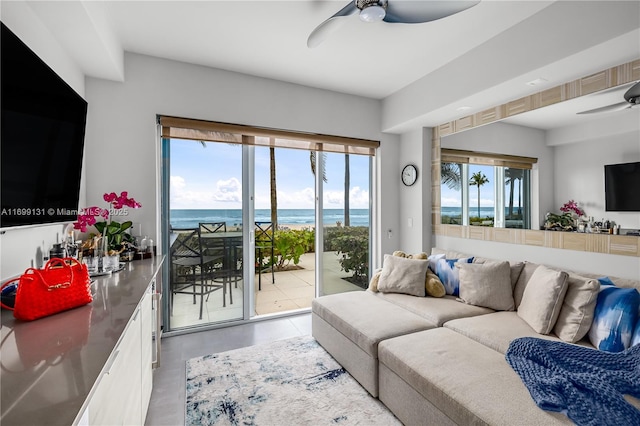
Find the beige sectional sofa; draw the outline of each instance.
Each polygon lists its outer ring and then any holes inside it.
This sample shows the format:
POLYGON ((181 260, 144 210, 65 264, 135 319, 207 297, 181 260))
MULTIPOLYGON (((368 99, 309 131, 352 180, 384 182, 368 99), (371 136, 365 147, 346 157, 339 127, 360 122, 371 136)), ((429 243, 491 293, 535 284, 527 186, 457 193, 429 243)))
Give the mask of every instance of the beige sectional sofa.
MULTIPOLYGON (((525 290, 538 264, 524 262, 520 272, 511 276, 515 311, 499 311, 463 303, 453 296, 438 298, 368 291, 344 293, 317 298, 312 305, 312 332, 317 341, 372 395, 379 398, 405 425, 540 425, 573 424, 564 414, 545 411, 537 407, 520 378, 504 359, 511 340, 520 337, 536 337, 553 340, 561 340, 553 333, 539 334, 517 313, 525 290)), ((640 281, 611 278, 617 286, 640 288, 640 281)), ((433 249, 432 253, 443 253, 450 259, 466 257, 470 255, 433 249)), ((576 344, 593 347, 586 337, 576 344)), ((475 256, 473 262, 482 263, 492 260, 475 256)), ((629 397, 631 403, 640 408, 640 400, 629 397)), ((599 278, 592 274, 579 274, 588 278, 599 278)))

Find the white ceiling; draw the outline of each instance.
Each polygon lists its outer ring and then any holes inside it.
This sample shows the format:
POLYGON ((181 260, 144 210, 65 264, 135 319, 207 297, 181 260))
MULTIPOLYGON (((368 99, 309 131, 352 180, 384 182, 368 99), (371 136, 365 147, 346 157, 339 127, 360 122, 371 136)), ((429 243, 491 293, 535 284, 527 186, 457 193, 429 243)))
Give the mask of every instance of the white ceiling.
POLYGON ((435 75, 450 74, 446 87, 459 88, 461 75, 467 75, 476 83, 466 96, 453 95, 441 101, 450 109, 426 108, 419 118, 423 124, 439 123, 455 114, 462 116, 490 106, 553 86, 640 57, 640 17, 628 16, 628 2, 616 12, 619 5, 611 1, 598 2, 606 5, 600 13, 601 25, 588 24, 595 18, 581 15, 583 8, 579 2, 529 1, 484 1, 468 10, 441 20, 424 24, 366 24, 352 16, 318 48, 310 49, 306 46, 307 37, 314 28, 345 5, 347 0, 236 1, 113 1, 109 2, 77 1, 29 1, 28 5, 87 76, 117 80, 124 80, 123 51, 154 56, 330 90, 384 100, 392 95, 397 98, 406 95, 415 84, 426 83, 435 75), (457 64, 491 46, 507 34, 519 34, 516 50, 494 51, 488 64, 461 72, 457 64), (530 71, 547 80, 542 86, 533 87, 524 85, 531 77, 517 67, 531 62, 530 71), (531 21, 545 13, 549 14, 543 24, 532 28, 531 21), (502 83, 493 83, 488 76, 494 69, 502 83), (471 111, 458 112, 454 107, 470 103, 471 111), (589 55, 585 42, 599 53, 589 55), (556 49, 564 54, 561 59, 551 53, 556 49), (586 33, 581 27, 585 22, 591 27, 586 33), (536 45, 537 39, 546 44, 548 39, 554 40, 546 45, 536 45), (530 45, 522 47, 522 36, 530 45))

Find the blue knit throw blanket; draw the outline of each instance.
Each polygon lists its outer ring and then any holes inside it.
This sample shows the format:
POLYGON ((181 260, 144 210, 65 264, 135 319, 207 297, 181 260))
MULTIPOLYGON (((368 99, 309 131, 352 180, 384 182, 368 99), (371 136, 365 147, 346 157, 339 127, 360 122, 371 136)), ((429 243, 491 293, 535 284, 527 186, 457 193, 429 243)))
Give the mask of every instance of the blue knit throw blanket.
POLYGON ((623 394, 628 394, 640 399, 640 344, 623 352, 611 353, 561 342, 526 337, 516 339, 512 341, 505 355, 507 361, 520 377, 537 405, 544 410, 563 412, 574 422, 579 425, 640 425, 640 411, 624 400, 623 394))

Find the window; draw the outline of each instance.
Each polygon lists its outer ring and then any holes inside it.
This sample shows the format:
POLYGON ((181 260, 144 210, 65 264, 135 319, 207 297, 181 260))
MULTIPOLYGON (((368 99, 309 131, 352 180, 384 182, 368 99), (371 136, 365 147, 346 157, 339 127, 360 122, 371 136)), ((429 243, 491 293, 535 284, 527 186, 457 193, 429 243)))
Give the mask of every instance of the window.
POLYGON ((531 200, 530 191, 530 170, 537 159, 533 158, 501 155, 446 149, 442 149, 441 176, 441 223, 448 224, 529 229, 530 225, 531 200))

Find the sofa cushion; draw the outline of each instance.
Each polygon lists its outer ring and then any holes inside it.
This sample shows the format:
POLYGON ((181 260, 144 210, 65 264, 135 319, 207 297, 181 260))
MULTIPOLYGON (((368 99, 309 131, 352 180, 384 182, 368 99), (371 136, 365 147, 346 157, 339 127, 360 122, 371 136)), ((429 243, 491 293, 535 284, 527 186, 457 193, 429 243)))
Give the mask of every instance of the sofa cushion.
POLYGON ((455 265, 457 262, 464 263, 470 263, 474 260, 472 256, 467 258, 439 259, 436 266, 437 267, 436 272, 444 286, 447 294, 457 296, 459 293, 459 272, 455 265))
MULTIPOLYGON (((524 320, 518 316, 516 312, 510 311, 503 311, 471 318, 466 318, 449 321, 444 324, 444 328, 449 328, 501 353, 505 353, 511 341, 520 337, 535 337, 550 340, 559 341, 560 339, 554 335, 543 335, 538 333, 524 320)), ((580 343, 584 345, 591 346, 587 343, 580 343)))
POLYGON ((638 311, 640 303, 640 295, 636 289, 618 287, 610 284, 610 280, 600 279, 601 286, 594 313, 594 319, 588 333, 591 343, 598 349, 611 352, 620 352, 630 347, 631 339, 638 316, 638 311))
POLYGON ((502 262, 488 262, 483 264, 473 263, 457 263, 459 274, 460 283, 459 288, 459 297, 465 303, 473 305, 486 307, 496 310, 509 311, 514 309, 513 292, 511 281, 511 269, 508 261, 502 262))
POLYGON ((354 291, 315 298, 312 302, 312 313, 317 315, 364 351, 373 357, 377 357, 377 347, 379 342, 384 339, 436 327, 435 324, 396 305, 375 296, 373 292, 363 291, 354 291))
POLYGON ((504 355, 447 328, 439 328, 382 341, 379 346, 379 362, 397 375, 429 402, 437 407, 456 424, 465 425, 541 425, 572 424, 564 414, 548 412, 538 408, 521 380, 504 359, 504 355))
POLYGON ((553 328, 560 312, 567 289, 567 280, 568 274, 563 271, 559 271, 548 268, 541 264, 533 273, 524 291, 521 303, 517 312, 519 316, 523 319, 537 332, 543 334, 549 334, 553 328))
POLYGON ((488 308, 470 305, 457 301, 454 296, 447 295, 441 298, 433 298, 429 297, 421 298, 401 294, 389 293, 376 293, 375 295, 383 299, 424 318, 437 326, 441 326, 446 322, 453 319, 470 317, 495 312, 488 308))
POLYGON ((389 255, 385 255, 382 271, 379 278, 377 288, 379 292, 387 292, 400 293, 423 297, 425 296, 425 288, 426 274, 428 267, 428 262, 425 260, 417 260, 389 255))
POLYGON ((597 280, 586 278, 574 273, 569 273, 567 284, 568 286, 567 290, 561 310, 554 328, 554 333, 561 339, 567 342, 573 343, 582 339, 586 334, 591 326, 600 284, 597 280))

